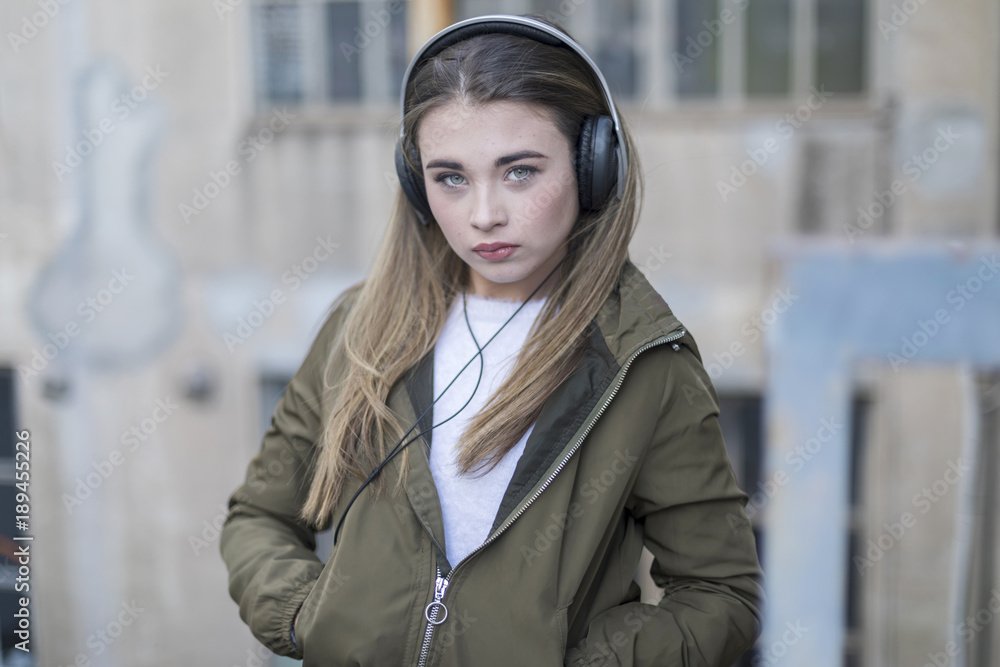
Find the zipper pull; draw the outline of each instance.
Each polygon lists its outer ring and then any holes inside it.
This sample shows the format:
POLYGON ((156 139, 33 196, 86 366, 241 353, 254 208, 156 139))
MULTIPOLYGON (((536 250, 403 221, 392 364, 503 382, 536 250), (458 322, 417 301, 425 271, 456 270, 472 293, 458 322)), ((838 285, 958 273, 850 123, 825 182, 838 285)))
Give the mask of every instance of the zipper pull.
POLYGON ((434 599, 425 609, 425 617, 430 624, 437 625, 442 623, 447 619, 448 613, 448 609, 441 601, 447 589, 449 582, 446 578, 441 577, 439 572, 436 581, 434 599), (440 610, 443 610, 444 614, 438 621, 437 617, 440 610))

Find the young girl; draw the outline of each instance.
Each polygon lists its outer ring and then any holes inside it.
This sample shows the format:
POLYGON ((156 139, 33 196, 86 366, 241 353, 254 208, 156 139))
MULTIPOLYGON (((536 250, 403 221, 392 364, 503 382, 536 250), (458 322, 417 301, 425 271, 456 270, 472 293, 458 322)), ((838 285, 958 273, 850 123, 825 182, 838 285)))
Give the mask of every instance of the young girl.
POLYGON ((233 598, 254 635, 276 654, 301 658, 307 666, 673 665, 730 667, 760 634, 762 588, 754 538, 720 433, 717 397, 694 341, 626 255, 638 213, 641 171, 630 135, 619 119, 605 81, 588 56, 559 27, 534 17, 494 16, 467 20, 440 33, 417 54, 404 77, 402 126, 396 161, 402 189, 370 278, 342 294, 283 396, 244 485, 233 494, 221 541, 233 598), (653 553, 652 578, 666 593, 657 605, 643 603, 634 579, 643 545, 653 553), (335 545, 325 565, 315 555, 315 531, 335 527, 335 545))

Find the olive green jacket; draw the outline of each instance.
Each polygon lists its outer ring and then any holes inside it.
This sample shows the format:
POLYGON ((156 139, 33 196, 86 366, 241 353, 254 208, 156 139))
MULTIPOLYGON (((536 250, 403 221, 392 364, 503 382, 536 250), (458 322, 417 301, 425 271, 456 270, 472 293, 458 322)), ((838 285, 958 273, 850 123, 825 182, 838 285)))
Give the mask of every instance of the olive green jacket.
MULTIPOLYGON (((578 369, 548 400, 536 422, 485 544, 459 563, 447 563, 441 510, 427 456, 432 439, 426 436, 410 446, 406 491, 379 497, 367 488, 352 506, 326 564, 315 555, 315 532, 296 518, 310 481, 310 466, 323 420, 320 405, 323 369, 353 298, 348 296, 333 310, 278 405, 260 451, 250 463, 246 481, 231 497, 220 548, 229 572, 229 590, 251 632, 274 653, 303 659, 305 667, 396 666, 492 667, 585 665, 730 667, 759 635, 763 594, 754 537, 743 509, 748 499, 736 484, 718 424, 718 396, 702 364, 696 344, 635 266, 626 262, 619 282, 590 327, 588 351, 578 369), (653 553, 652 578, 666 593, 657 606, 641 602, 634 577, 644 544, 653 553), (294 645, 291 635, 293 617, 301 606, 294 645)), ((406 430, 431 401, 433 363, 430 355, 391 390, 387 401, 406 430)), ((361 481, 351 478, 324 529, 336 521, 361 481)), ((398 455, 380 474, 394 482, 404 457, 398 455)), ((342 358, 330 368, 334 380, 345 370, 342 358)))

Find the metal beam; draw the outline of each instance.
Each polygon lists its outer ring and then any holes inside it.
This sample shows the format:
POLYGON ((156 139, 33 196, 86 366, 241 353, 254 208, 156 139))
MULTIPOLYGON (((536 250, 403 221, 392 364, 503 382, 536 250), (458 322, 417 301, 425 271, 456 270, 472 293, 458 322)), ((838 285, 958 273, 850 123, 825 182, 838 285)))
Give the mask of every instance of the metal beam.
POLYGON ((453 4, 452 0, 409 0, 408 5, 407 37, 408 45, 407 51, 411 58, 422 45, 431 37, 454 22, 453 4))

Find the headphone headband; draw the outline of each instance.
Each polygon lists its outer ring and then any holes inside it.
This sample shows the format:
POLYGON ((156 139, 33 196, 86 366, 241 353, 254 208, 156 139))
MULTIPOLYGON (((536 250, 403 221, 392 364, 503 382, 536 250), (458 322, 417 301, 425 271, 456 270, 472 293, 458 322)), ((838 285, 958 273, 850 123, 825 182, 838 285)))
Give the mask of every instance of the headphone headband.
MULTIPOLYGON (((530 17, 511 15, 485 15, 460 21, 438 32, 418 51, 410 62, 403 76, 400 95, 401 119, 406 115, 406 91, 412 74, 419 65, 456 43, 480 34, 501 33, 527 37, 551 46, 563 46, 571 49, 580 56, 596 76, 600 84, 605 102, 614 125, 615 134, 619 138, 617 149, 619 153, 617 183, 617 198, 622 199, 626 174, 627 156, 620 120, 608 85, 602 73, 593 60, 580 45, 564 33, 541 21, 530 17)), ((401 146, 405 139, 405 129, 401 122, 399 140, 401 146)))

